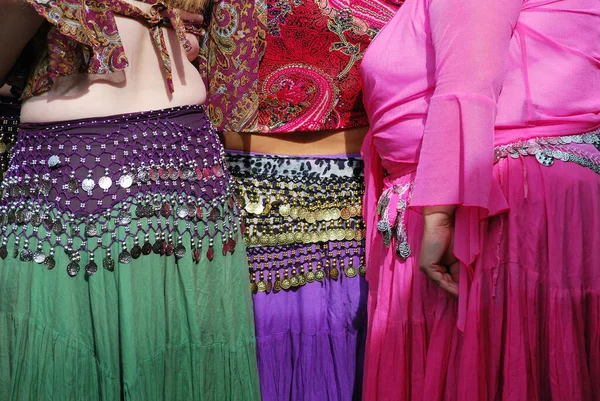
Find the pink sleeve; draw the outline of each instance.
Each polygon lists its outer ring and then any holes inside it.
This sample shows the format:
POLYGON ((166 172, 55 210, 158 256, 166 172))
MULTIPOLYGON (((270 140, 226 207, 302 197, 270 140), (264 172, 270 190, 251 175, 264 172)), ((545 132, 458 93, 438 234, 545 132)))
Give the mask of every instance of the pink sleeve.
POLYGON ((429 107, 411 205, 415 207, 452 204, 482 208, 479 212, 485 215, 495 213, 502 202, 492 198, 499 194, 492 177, 493 159, 493 140, 497 100, 501 89, 511 35, 518 19, 523 0, 429 0, 428 18, 431 41, 435 54, 435 91, 429 107))
POLYGON ((435 56, 435 91, 430 103, 415 181, 411 207, 417 208, 434 205, 459 205, 456 211, 454 229, 454 253, 461 263, 459 283, 459 299, 457 325, 460 330, 464 330, 466 323, 468 296, 473 275, 473 263, 480 250, 480 220, 507 209, 507 203, 493 175, 494 128, 497 109, 497 100, 501 90, 511 36, 518 19, 523 0, 429 0, 429 25, 435 56))

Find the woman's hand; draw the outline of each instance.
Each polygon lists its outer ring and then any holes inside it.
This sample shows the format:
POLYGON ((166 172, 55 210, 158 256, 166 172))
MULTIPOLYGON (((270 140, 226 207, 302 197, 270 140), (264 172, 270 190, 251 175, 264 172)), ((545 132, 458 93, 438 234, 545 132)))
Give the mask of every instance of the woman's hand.
POLYGON ((453 227, 454 213, 456 206, 432 206, 423 208, 424 228, 424 233, 421 248, 419 263, 420 270, 424 273, 443 290, 455 296, 458 296, 459 263, 457 258, 453 255, 453 241, 454 231, 453 227))

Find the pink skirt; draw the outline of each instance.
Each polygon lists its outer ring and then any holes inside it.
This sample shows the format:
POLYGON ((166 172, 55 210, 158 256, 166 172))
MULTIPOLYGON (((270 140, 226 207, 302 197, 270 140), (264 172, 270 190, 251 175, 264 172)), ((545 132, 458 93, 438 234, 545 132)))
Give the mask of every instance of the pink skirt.
MULTIPOLYGON (((557 159, 551 167, 540 164, 533 155, 518 158, 503 158, 494 166, 495 173, 510 207, 509 211, 481 222, 480 254, 476 260, 469 292, 464 333, 457 329, 457 301, 428 280, 418 267, 419 244, 422 236, 422 217, 408 208, 406 216, 406 235, 413 252, 405 262, 397 255, 393 246, 385 246, 380 235, 376 235, 370 246, 370 265, 366 266, 369 285, 369 328, 365 366, 364 401, 550 401, 583 401, 600 400, 600 174, 591 168, 557 159)), ((412 175, 396 178, 386 177, 384 187, 411 182, 412 175)), ((597 158, 600 154, 592 145, 581 145, 597 158)), ((378 224, 374 218, 366 224, 378 224)))

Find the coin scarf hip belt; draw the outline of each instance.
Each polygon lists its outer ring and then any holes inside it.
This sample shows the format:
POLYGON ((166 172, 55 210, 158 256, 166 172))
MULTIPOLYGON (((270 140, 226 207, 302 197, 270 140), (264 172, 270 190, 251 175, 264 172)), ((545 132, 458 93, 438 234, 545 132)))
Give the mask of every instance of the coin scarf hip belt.
POLYGON ((115 269, 116 262, 126 266, 132 260, 151 253, 181 258, 190 257, 197 263, 204 258, 211 260, 215 257, 215 240, 220 239, 223 254, 232 253, 236 246, 238 227, 236 208, 229 186, 229 174, 225 167, 223 148, 202 109, 199 105, 104 119, 88 120, 64 124, 23 125, 13 151, 11 163, 2 186, 2 199, 0 203, 0 257, 14 256, 25 262, 33 261, 50 269, 55 267, 55 254, 60 248, 69 258, 67 273, 75 277, 83 267, 87 275, 94 275, 100 266, 109 271, 115 269), (182 115, 188 119, 192 114, 195 128, 180 123, 182 115))
MULTIPOLYGON (((295 289, 311 283, 321 283, 327 280, 349 279, 365 274, 364 247, 364 224, 362 218, 362 199, 364 188, 362 175, 356 176, 327 175, 325 171, 332 162, 319 158, 320 166, 306 163, 304 167, 310 169, 304 178, 286 176, 282 174, 268 177, 257 172, 235 175, 237 195, 242 208, 245 225, 244 238, 249 258, 250 287, 253 292, 274 293, 295 289), (323 175, 311 170, 323 168, 323 175)), ((229 156, 229 163, 236 163, 237 156, 229 156)), ((262 163, 269 166, 273 163, 262 163)))
MULTIPOLYGON (((541 165, 547 167, 553 166, 556 160, 564 162, 574 163, 600 174, 600 157, 596 151, 600 151, 600 128, 589 133, 554 137, 539 137, 496 146, 494 150, 494 164, 505 158, 517 159, 528 156, 534 156, 541 165)), ((383 244, 389 247, 394 242, 396 255, 405 261, 412 253, 408 240, 406 225, 407 208, 410 204, 414 180, 414 176, 407 184, 396 184, 384 190, 378 201, 376 213, 379 217, 377 228, 382 237, 383 244)))

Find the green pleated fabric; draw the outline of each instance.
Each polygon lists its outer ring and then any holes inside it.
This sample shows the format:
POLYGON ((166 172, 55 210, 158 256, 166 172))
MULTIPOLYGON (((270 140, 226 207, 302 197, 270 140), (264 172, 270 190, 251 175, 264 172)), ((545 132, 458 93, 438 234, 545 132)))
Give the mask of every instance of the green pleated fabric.
MULTIPOLYGON (((43 265, 13 258, 14 238, 8 241, 9 256, 0 262, 0 401, 213 401, 258 400, 260 396, 257 372, 253 317, 247 277, 247 262, 244 246, 240 243, 234 253, 223 256, 221 240, 218 236, 214 241, 214 261, 207 259, 208 237, 203 240, 201 262, 193 263, 190 249, 182 259, 151 254, 121 265, 116 259, 114 272, 103 269, 100 254, 94 258, 100 269, 90 278, 83 273, 89 255, 82 255, 80 274, 71 278, 65 270, 70 259, 58 248, 55 255, 56 267, 49 271, 43 265)), ((114 228, 118 238, 124 238, 124 227, 114 228)), ((111 249, 113 255, 119 255, 120 245, 115 244, 111 249)), ((38 238, 44 238, 44 229, 40 226, 38 238)), ((190 237, 184 235, 183 243, 190 244, 190 237)), ((31 242, 29 248, 34 250, 37 243, 31 242)), ((105 233, 107 244, 112 233, 105 233)), ((134 231, 135 219, 130 229, 134 231)))

